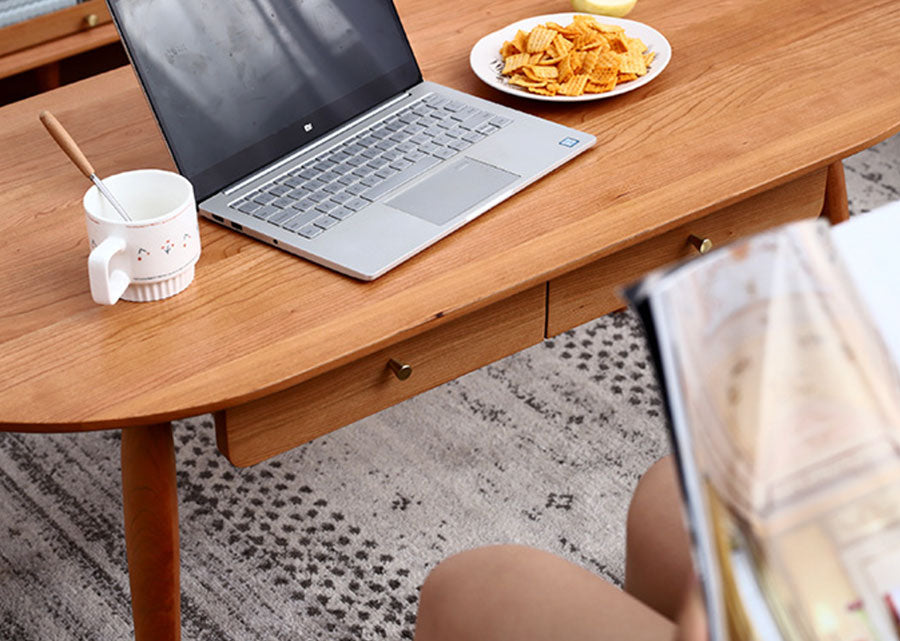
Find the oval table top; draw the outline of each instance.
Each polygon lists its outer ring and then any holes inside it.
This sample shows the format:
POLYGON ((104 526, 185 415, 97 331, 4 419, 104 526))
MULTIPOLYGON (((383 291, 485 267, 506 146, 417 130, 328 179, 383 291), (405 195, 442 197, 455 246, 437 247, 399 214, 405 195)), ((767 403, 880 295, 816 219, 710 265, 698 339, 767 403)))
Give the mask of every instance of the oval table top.
POLYGON ((80 144, 101 176, 141 167, 174 167, 131 70, 125 67, 0 109, 0 430, 59 431, 112 428, 176 419, 263 397, 573 269, 636 242, 824 166, 900 130, 900 3, 890 0, 865 3, 831 0, 640 1, 630 16, 663 32, 673 48, 673 60, 661 75, 645 86, 616 98, 570 104, 543 103, 499 93, 480 82, 468 67, 469 50, 484 35, 520 19, 566 9, 540 0, 516 0, 509 2, 397 0, 396 4, 426 78, 595 134, 598 145, 371 284, 358 282, 201 220, 203 251, 192 286, 165 302, 100 306, 90 300, 86 264, 88 249, 80 200, 88 184, 51 141, 36 117, 41 109, 51 109, 80 144))

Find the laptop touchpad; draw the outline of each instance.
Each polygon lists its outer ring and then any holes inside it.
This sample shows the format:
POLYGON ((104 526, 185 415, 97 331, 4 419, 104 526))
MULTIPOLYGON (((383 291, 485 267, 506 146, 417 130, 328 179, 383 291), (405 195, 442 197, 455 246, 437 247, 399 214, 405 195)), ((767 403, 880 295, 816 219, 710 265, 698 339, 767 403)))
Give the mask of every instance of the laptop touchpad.
POLYGON ((390 206, 438 225, 443 225, 514 182, 519 176, 471 158, 466 157, 456 162, 453 162, 418 184, 386 202, 390 206))

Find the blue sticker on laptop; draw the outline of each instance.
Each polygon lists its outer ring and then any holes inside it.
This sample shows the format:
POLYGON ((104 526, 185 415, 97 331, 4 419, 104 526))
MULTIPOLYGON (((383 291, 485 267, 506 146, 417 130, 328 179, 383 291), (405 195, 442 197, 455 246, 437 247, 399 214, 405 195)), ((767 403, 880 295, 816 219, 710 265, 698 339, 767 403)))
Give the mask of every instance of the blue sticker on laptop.
POLYGON ((579 140, 571 137, 567 137, 561 140, 557 143, 566 147, 573 147, 579 143, 579 140))

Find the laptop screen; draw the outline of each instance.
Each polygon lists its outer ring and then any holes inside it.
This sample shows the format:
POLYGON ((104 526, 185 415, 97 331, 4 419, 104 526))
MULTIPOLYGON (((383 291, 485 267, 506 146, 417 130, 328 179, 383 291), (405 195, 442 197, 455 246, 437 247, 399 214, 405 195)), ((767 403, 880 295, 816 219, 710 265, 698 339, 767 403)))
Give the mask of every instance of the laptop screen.
POLYGON ((356 116, 421 81, 421 75, 391 0, 109 0, 115 21, 180 172, 192 182, 199 201, 282 156, 318 138, 356 116))

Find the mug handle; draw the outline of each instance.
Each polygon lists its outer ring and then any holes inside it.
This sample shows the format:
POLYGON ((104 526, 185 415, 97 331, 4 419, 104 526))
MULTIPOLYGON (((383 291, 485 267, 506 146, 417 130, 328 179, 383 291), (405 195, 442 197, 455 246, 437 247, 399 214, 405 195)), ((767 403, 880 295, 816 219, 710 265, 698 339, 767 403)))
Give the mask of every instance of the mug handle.
POLYGON ((88 264, 92 298, 97 304, 112 305, 120 298, 130 283, 130 278, 126 272, 118 269, 110 272, 110 262, 113 257, 126 249, 126 243, 124 239, 110 236, 103 240, 90 254, 88 264))

